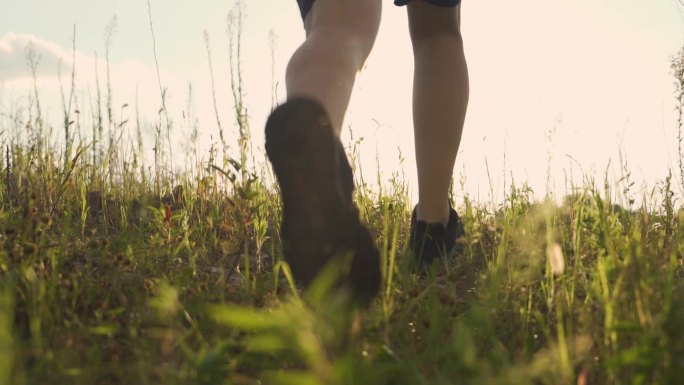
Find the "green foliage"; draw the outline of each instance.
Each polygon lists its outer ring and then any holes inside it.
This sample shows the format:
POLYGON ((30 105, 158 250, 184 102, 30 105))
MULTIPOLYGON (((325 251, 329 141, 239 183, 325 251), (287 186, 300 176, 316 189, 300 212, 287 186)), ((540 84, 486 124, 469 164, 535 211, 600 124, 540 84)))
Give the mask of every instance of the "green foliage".
POLYGON ((181 184, 159 198, 152 180, 145 185, 138 175, 123 175, 127 186, 89 178, 91 168, 82 146, 66 164, 56 156, 25 146, 10 147, 11 172, 3 174, 4 196, 1 210, 0 293, 0 377, 7 383, 156 383, 247 384, 261 382, 280 384, 411 384, 420 383, 547 384, 596 383, 615 384, 678 383, 684 351, 684 288, 682 284, 684 247, 684 214, 677 210, 670 176, 640 208, 625 210, 612 203, 609 190, 599 192, 591 183, 579 187, 558 206, 549 201, 536 202, 529 187, 512 185, 504 203, 492 211, 492 204, 476 205, 466 196, 460 210, 467 232, 464 255, 421 276, 413 272, 406 242, 411 209, 403 180, 394 174, 390 187, 371 193, 360 180, 356 197, 362 216, 374 232, 384 267, 384 291, 369 309, 350 311, 342 293, 329 292, 334 277, 323 278, 308 292, 300 295, 281 256, 278 228, 280 207, 277 191, 265 185, 254 171, 246 182, 221 184, 215 177, 184 176, 181 184))

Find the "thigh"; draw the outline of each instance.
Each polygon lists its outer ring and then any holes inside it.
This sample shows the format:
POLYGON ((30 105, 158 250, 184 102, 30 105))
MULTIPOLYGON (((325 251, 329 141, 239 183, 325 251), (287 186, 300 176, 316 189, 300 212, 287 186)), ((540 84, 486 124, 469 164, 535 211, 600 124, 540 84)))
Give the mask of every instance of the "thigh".
POLYGON ((372 26, 379 25, 381 16, 382 0, 315 0, 307 17, 311 19, 311 23, 322 25, 342 25, 346 27, 358 27, 363 29, 370 25, 372 26))
POLYGON ((346 25, 353 24, 362 28, 366 26, 379 26, 381 14, 381 0, 297 0, 301 16, 307 30, 312 21, 312 13, 316 14, 317 24, 324 24, 331 25, 342 24, 346 25), (315 12, 311 11, 315 8, 315 12))
POLYGON ((448 34, 455 35, 460 35, 460 3, 448 8, 433 5, 431 2, 437 0, 413 1, 408 4, 408 13, 410 34, 413 40, 428 38, 432 36, 448 34))

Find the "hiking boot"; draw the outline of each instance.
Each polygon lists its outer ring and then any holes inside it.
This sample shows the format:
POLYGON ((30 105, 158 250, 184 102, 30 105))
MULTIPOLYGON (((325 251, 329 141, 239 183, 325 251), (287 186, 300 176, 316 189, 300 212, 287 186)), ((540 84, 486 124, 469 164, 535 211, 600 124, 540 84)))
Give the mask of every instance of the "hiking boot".
POLYGON ((441 223, 428 223, 421 220, 417 220, 417 208, 414 208, 411 220, 411 227, 409 244, 418 266, 426 267, 430 265, 437 259, 441 259, 445 260, 463 252, 463 247, 460 242, 460 238, 464 237, 465 233, 463 225, 457 213, 450 205, 449 210, 449 219, 446 227, 441 223))
POLYGON ((267 120, 265 149, 280 187, 283 204, 281 231, 284 256, 296 280, 307 288, 321 271, 335 256, 351 255, 348 273, 343 275, 341 284, 350 289, 353 299, 366 303, 376 295, 380 286, 380 268, 379 253, 367 228, 361 224, 358 209, 352 200, 353 184, 352 171, 340 142, 334 133, 329 116, 321 105, 309 99, 294 98, 275 109, 267 120))

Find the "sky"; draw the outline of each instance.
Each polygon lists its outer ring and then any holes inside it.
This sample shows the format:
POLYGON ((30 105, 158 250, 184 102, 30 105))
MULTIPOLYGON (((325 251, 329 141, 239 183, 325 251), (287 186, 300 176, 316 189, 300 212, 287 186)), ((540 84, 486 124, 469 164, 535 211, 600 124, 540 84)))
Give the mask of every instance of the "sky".
MULTIPOLYGON (((527 0, 521 3, 502 0, 464 0, 462 6, 462 29, 471 82, 470 102, 455 171, 457 199, 465 194, 479 201, 500 201, 511 181, 529 184, 540 197, 548 191, 558 197, 568 193, 568 179, 581 186, 583 178, 596 178, 600 186, 607 168, 614 182, 621 176, 620 151, 626 161, 635 196, 648 192, 667 174, 668 168, 677 169, 676 117, 673 80, 669 61, 684 45, 684 8, 674 0, 527 0)), ((107 52, 116 114, 120 121, 133 116, 134 109, 115 106, 136 105, 144 119, 154 122, 161 104, 147 1, 26 0, 0 3, 0 124, 8 126, 8 113, 26 101, 30 84, 24 50, 29 41, 39 55, 38 82, 42 103, 49 119, 60 120, 59 75, 68 86, 70 71, 75 68, 78 102, 88 106, 96 89, 96 79, 104 85, 107 52)), ((212 101, 212 89, 204 32, 209 36, 220 120, 224 126, 232 127, 227 17, 234 0, 193 2, 177 0, 150 0, 160 80, 167 90, 169 111, 174 122, 173 143, 181 150, 188 146, 189 131, 183 118, 191 85, 200 129, 200 146, 203 154, 219 137, 212 101)), ((412 57, 405 10, 385 1, 382 24, 375 47, 357 81, 342 137, 347 146, 361 137, 360 153, 364 178, 374 182, 377 164, 387 181, 395 171, 406 174, 414 201, 417 195, 411 117, 412 57)), ((274 83, 278 102, 285 99, 284 73, 289 57, 305 37, 296 1, 244 0, 243 43, 243 74, 257 160, 262 159, 263 125, 272 105, 274 83), (269 44, 269 32, 275 35, 275 45, 269 44)), ((229 128, 233 143, 237 131, 229 128)))

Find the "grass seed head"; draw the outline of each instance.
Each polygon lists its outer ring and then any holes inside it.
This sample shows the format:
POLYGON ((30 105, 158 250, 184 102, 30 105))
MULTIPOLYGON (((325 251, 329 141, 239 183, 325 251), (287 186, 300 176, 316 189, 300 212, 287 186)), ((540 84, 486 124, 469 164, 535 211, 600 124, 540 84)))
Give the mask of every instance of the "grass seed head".
POLYGON ((547 250, 547 254, 549 261, 552 273, 558 275, 562 274, 564 272, 565 266, 564 256, 561 248, 559 244, 555 243, 548 246, 547 250))
POLYGON ((45 214, 43 214, 42 216, 41 214, 39 221, 40 219, 41 224, 46 225, 44 226, 49 226, 51 223, 51 219, 49 215, 45 214))
POLYGON ((91 249, 95 250, 99 249, 100 244, 97 240, 93 239, 92 239, 87 243, 87 247, 91 249))
POLYGON ((24 245, 24 255, 28 256, 32 256, 36 254, 38 249, 37 245, 34 243, 28 243, 24 245))
POLYGON ((150 292, 154 289, 155 285, 154 281, 148 278, 145 278, 144 281, 144 287, 145 291, 150 292))

